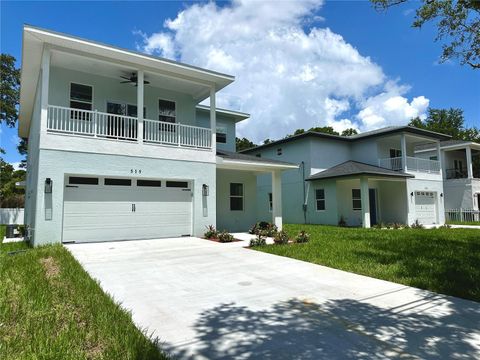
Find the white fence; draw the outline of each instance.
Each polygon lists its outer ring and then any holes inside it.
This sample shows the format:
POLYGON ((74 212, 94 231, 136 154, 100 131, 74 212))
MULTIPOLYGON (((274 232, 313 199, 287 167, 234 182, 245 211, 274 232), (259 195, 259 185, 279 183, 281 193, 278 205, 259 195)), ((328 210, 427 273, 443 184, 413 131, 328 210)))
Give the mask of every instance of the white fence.
MULTIPOLYGON (((440 174, 440 163, 439 161, 407 156, 406 159, 407 170, 411 171, 429 173, 440 174)), ((384 158, 378 160, 379 166, 385 168, 390 169, 395 171, 399 171, 403 170, 403 166, 402 157, 395 157, 393 158, 384 158)))
POLYGON ((452 222, 480 222, 480 211, 478 210, 466 209, 447 209, 449 210, 445 210, 445 218, 447 222, 451 221, 452 222))
POLYGON ((24 209, 22 208, 0 208, 0 224, 8 225, 19 224, 24 224, 24 209))

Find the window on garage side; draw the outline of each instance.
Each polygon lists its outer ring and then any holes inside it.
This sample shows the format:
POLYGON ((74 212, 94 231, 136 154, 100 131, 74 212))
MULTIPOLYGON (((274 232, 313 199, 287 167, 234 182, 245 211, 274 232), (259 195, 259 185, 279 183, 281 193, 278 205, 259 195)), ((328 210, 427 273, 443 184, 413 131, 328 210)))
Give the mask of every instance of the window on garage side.
POLYGON ((89 121, 91 118, 90 113, 82 112, 81 110, 91 111, 93 107, 93 88, 92 86, 74 83, 70 83, 70 108, 79 110, 70 110, 70 117, 73 119, 85 120, 89 121))
POLYGON ((353 210, 360 210, 362 209, 361 198, 361 193, 360 189, 352 189, 352 206, 353 210))
POLYGON ((325 210, 325 193, 324 189, 316 189, 315 192, 316 205, 316 209, 317 211, 321 211, 325 210))
POLYGON ((233 211, 243 211, 244 207, 244 187, 242 183, 230 183, 230 210, 233 211))

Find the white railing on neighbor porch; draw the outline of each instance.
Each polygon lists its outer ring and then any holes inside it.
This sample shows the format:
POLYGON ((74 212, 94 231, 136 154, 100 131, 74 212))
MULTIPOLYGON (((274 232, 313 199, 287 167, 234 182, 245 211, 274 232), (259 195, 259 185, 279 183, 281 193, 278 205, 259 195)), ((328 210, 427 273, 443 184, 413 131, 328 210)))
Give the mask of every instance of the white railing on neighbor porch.
MULTIPOLYGON (((439 161, 407 156, 406 159, 407 171, 423 172, 427 173, 440 174, 440 163, 439 161)), ((390 169, 396 171, 403 171, 403 166, 402 157, 396 157, 392 158, 384 158, 378 160, 379 166, 385 168, 390 169)))
POLYGON ((147 142, 167 144, 189 147, 204 148, 211 148, 211 129, 206 128, 159 121, 156 120, 144 119, 144 141, 147 142))
MULTIPOLYGON (((75 109, 66 107, 48 105, 47 130, 53 132, 73 134, 112 139, 135 141, 139 140, 138 127, 138 118, 95 111, 75 109)), ((207 128, 185 125, 154 120, 144 119, 144 125, 143 138, 146 143, 154 143, 196 148, 200 148, 211 149, 211 130, 207 128)))
POLYGON ((447 209, 449 210, 445 210, 445 217, 447 222, 479 222, 479 226, 480 224, 480 210, 464 209, 447 209))

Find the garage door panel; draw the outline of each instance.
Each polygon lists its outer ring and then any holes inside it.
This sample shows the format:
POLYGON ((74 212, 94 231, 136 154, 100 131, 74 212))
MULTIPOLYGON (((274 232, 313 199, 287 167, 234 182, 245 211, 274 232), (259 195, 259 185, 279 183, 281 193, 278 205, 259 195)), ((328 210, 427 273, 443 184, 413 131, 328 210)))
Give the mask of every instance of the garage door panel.
POLYGON ((63 238, 64 242, 74 241, 79 242, 104 241, 169 237, 191 234, 192 218, 192 198, 191 191, 174 188, 158 188, 95 186, 77 186, 75 187, 67 187, 65 192, 63 238))
POLYGON ((417 191, 415 194, 415 207, 416 217, 420 223, 427 225, 430 224, 434 224, 437 222, 436 218, 437 218, 436 195, 434 192, 423 192, 417 191))

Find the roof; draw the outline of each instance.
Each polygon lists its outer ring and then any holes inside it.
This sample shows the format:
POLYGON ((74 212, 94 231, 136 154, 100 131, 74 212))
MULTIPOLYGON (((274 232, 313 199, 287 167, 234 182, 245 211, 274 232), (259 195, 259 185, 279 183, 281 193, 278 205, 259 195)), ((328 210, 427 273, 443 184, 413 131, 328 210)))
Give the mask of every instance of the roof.
POLYGON ((195 84, 202 87, 202 91, 198 93, 198 102, 209 96, 210 89, 213 85, 217 92, 235 80, 233 76, 189 65, 163 58, 121 48, 41 28, 25 25, 23 30, 22 53, 19 125, 19 133, 21 137, 27 136, 33 109, 35 95, 41 67, 43 49, 46 44, 54 51, 68 52, 76 56, 89 58, 104 64, 114 63, 129 69, 142 69, 149 72, 195 84))
MULTIPOLYGON (((233 119, 237 122, 250 118, 250 114, 242 112, 231 110, 216 107, 216 113, 227 117, 231 117, 233 119)), ((208 112, 210 111, 210 106, 202 105, 198 105, 196 106, 197 110, 208 112)))
MULTIPOLYGON (((440 147, 444 149, 447 148, 453 147, 454 148, 461 148, 468 145, 471 146, 480 148, 480 143, 475 142, 471 141, 461 140, 449 140, 445 141, 441 141, 440 143, 440 147)), ((436 149, 434 148, 436 147, 431 144, 427 143, 428 144, 423 144, 415 146, 415 151, 419 152, 422 151, 430 151, 436 149)))
POLYGON ((348 142, 353 142, 373 137, 382 136, 405 132, 441 140, 446 140, 451 138, 451 136, 431 131, 410 126, 391 126, 350 136, 342 136, 310 131, 300 134, 291 136, 280 140, 241 151, 247 153, 253 151, 279 145, 280 144, 298 140, 307 137, 324 138, 348 142))
POLYGON ((222 159, 222 163, 238 164, 242 164, 261 167, 265 167, 283 169, 292 169, 299 168, 297 164, 274 160, 266 159, 254 156, 242 154, 234 152, 222 150, 217 149, 217 156, 222 159))
POLYGON ((401 172, 395 171, 388 169, 360 162, 354 161, 348 161, 332 167, 328 169, 312 175, 305 180, 309 181, 316 180, 351 176, 358 175, 370 175, 382 177, 409 178, 415 176, 401 172))

